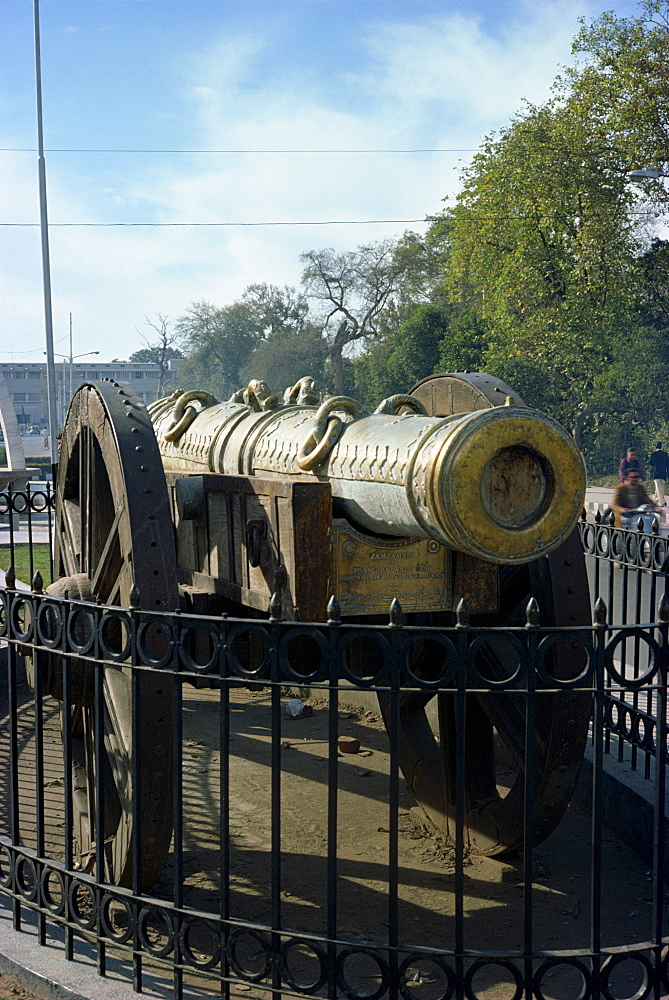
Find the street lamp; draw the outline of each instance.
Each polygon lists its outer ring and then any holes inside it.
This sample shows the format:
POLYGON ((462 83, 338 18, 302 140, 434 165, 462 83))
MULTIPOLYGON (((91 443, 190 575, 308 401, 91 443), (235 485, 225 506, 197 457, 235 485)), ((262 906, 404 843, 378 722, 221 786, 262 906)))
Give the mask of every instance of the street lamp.
MULTIPOLYGON (((91 352, 86 352, 75 356, 71 355, 65 355, 54 353, 54 357, 60 357, 67 361, 68 361, 69 375, 69 397, 71 400, 73 388, 72 381, 73 368, 72 370, 73 361, 85 356, 99 355, 100 351, 93 351, 91 352)), ((65 381, 63 372, 63 378, 62 382, 63 390, 62 397, 61 420, 61 425, 63 424, 65 414, 64 387, 65 381)))
POLYGON ((665 176, 658 172, 644 168, 629 171, 627 175, 630 179, 638 180, 649 179, 658 179, 665 176))

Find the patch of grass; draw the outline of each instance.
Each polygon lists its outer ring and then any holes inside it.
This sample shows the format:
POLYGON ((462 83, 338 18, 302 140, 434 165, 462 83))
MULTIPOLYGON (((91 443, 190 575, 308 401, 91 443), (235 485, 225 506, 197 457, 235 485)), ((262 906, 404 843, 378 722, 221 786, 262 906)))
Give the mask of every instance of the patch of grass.
MULTIPOLYGON (((14 549, 14 567, 17 580, 29 585, 32 579, 30 569, 30 552, 28 544, 15 544, 14 549)), ((45 588, 51 581, 50 557, 48 544, 33 544, 33 573, 39 570, 42 576, 45 588)), ((9 546, 2 545, 0 549, 0 568, 7 570, 10 564, 10 553, 9 546)))

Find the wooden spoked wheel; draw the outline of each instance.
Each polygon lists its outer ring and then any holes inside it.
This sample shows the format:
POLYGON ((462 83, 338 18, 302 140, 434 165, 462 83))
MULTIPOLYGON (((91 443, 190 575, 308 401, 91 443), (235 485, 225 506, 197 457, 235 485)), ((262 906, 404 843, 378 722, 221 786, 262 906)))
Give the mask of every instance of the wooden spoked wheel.
MULTIPOLYGON (((449 692, 407 692, 399 698, 399 762, 406 780, 427 819, 444 835, 455 840, 457 768, 462 768, 465 848, 476 854, 497 855, 516 852, 524 847, 527 695, 509 690, 466 694, 464 720, 458 727, 456 695, 449 692)), ((532 844, 538 844, 550 834, 565 812, 576 785, 586 742, 592 702, 588 694, 569 690, 541 692, 540 684, 534 699, 535 716, 530 741, 532 766, 532 844)), ((535 597, 540 607, 540 625, 561 627, 590 624, 590 602, 585 560, 577 531, 549 556, 523 566, 500 566, 498 572, 499 612, 471 618, 471 626, 524 626, 529 599, 535 597)), ((466 373, 429 377, 411 390, 434 416, 504 404, 510 394, 523 405, 512 389, 488 375, 466 373)), ((475 666, 486 680, 498 681, 510 678, 517 667, 517 654, 503 638, 482 645, 475 666)), ((545 664, 550 676, 564 680, 579 676, 585 665, 584 649, 566 639, 556 642, 545 664)), ((416 675, 430 681, 437 670, 427 651, 411 665, 416 675)), ((391 726, 390 696, 378 695, 386 726, 391 726)))
MULTIPOLYGON (((126 609, 138 601, 143 610, 171 611, 178 606, 174 540, 165 477, 150 418, 140 398, 128 387, 105 382, 80 386, 72 400, 62 437, 57 487, 54 565, 58 579, 48 590, 75 600, 96 601, 126 609)), ((95 667, 75 658, 72 673, 72 720, 74 838, 82 869, 92 870, 95 864, 100 807, 95 788, 102 788, 105 879, 118 885, 132 886, 133 826, 133 757, 139 778, 139 827, 142 889, 151 886, 162 870, 171 839, 171 815, 173 702, 171 678, 156 671, 142 670, 135 691, 139 700, 139 746, 133 746, 133 681, 130 668, 107 662, 103 668, 102 775, 96 775, 96 710, 93 697, 95 667)), ((48 669, 53 694, 62 697, 62 681, 54 683, 54 664, 48 669)), ((80 629, 86 630, 86 615, 80 615, 80 629)))

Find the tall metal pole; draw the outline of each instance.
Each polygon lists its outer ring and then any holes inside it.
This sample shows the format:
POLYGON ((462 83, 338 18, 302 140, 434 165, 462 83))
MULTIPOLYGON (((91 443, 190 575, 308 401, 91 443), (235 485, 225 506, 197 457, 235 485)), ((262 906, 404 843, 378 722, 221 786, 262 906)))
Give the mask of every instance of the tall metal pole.
POLYGON ((42 91, 39 14, 39 0, 33 0, 34 10, 35 62, 38 142, 38 162, 43 286, 47 364, 47 383, 49 422, 49 436, 54 482, 57 470, 58 454, 56 434, 58 429, 56 411, 56 383, 53 344, 53 328, 47 208, 46 173, 43 138, 42 91))
MULTIPOLYGON (((72 314, 70 311, 69 316, 69 400, 72 398, 73 386, 73 356, 72 333, 72 314)), ((64 415, 67 411, 67 408, 64 409, 64 415)), ((69 407, 69 401, 68 402, 69 407)))

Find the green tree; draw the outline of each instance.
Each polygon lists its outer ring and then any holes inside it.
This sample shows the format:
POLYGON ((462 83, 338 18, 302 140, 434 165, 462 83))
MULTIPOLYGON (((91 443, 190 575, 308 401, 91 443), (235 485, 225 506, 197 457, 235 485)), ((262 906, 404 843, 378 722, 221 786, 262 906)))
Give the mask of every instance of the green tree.
POLYGON ((177 321, 177 330, 180 335, 186 357, 181 366, 179 376, 183 387, 202 389, 224 398, 241 387, 241 369, 262 336, 247 306, 239 301, 221 309, 206 301, 192 303, 188 311, 177 321))
POLYGON ((438 366, 441 341, 448 327, 449 319, 446 309, 436 305, 426 304, 418 307, 409 320, 400 327, 392 341, 392 347, 387 362, 388 374, 392 382, 394 392, 407 392, 418 380, 435 371, 438 366))
MULTIPOLYGON (((438 344, 439 355, 434 370, 449 372, 482 370, 483 366, 486 346, 486 325, 475 310, 466 308, 456 311, 451 307, 448 314, 448 321, 443 324, 444 330, 438 344)), ((445 313, 442 307, 441 314, 445 313)))
MULTIPOLYGON (((623 18, 610 11, 581 28, 572 48, 579 60, 560 83, 563 92, 567 91, 572 101, 577 101, 615 134, 617 147, 624 152, 626 164, 655 170, 661 174, 667 174, 669 165, 669 0, 642 0, 638 17, 623 18)), ((662 182, 649 180, 643 183, 650 198, 666 207, 669 195, 662 182)))
POLYGON ((655 238, 639 260, 639 270, 641 278, 641 292, 639 306, 640 315, 644 325, 653 327, 664 334, 665 338, 669 338, 669 241, 655 238))
MULTIPOLYGON (((393 347, 393 337, 386 336, 368 344, 365 350, 352 359, 345 359, 345 391, 361 401, 368 410, 373 411, 381 400, 399 391, 395 380, 388 372, 388 359, 393 347)), ((406 391, 406 387, 402 387, 402 391, 406 391)))
POLYGON ((592 393, 596 377, 610 360, 613 337, 630 334, 634 326, 634 267, 640 242, 630 210, 634 196, 626 177, 620 154, 611 139, 582 114, 582 107, 553 101, 541 107, 530 107, 497 137, 488 138, 464 175, 464 187, 453 214, 447 282, 453 300, 462 308, 474 309, 486 326, 485 366, 499 376, 513 366, 539 377, 544 404, 560 419, 570 422, 574 413, 592 393))
POLYGON ((193 303, 188 311, 177 321, 177 331, 187 355, 180 368, 181 385, 204 389, 224 398, 241 387, 249 370, 249 362, 259 345, 281 335, 296 335, 303 332, 307 323, 308 307, 304 297, 291 288, 280 289, 270 284, 252 284, 246 289, 239 300, 227 306, 219 308, 206 301, 193 303))
POLYGON ((278 333, 301 333, 308 324, 309 305, 306 296, 289 286, 280 287, 267 283, 255 283, 248 286, 242 294, 241 301, 248 309, 252 321, 261 333, 262 339, 268 339, 278 333))
POLYGON ((581 438, 591 471, 598 474, 612 469, 631 439, 646 456, 657 438, 668 441, 667 428, 669 421, 669 244, 657 238, 636 261, 637 293, 637 325, 633 336, 617 336, 611 344, 612 360, 596 379, 590 408, 579 421, 582 425, 581 438))
POLYGON ((309 375, 322 385, 326 377, 327 345, 318 327, 306 326, 300 330, 281 329, 258 344, 241 369, 242 381, 247 382, 254 378, 263 379, 281 396, 286 388, 295 384, 302 376, 309 375))

